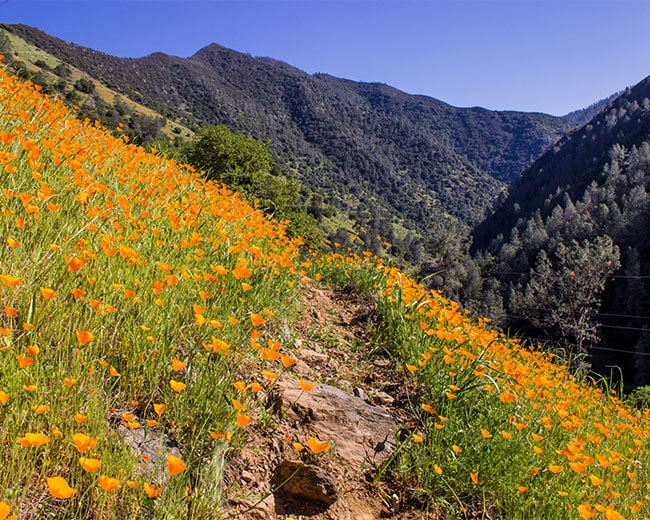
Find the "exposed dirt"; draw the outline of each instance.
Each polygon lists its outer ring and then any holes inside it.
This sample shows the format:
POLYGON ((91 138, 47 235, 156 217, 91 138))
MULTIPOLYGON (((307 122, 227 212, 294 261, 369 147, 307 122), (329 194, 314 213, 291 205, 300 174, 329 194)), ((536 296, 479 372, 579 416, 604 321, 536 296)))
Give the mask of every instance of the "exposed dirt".
MULTIPOLYGON (((347 291, 326 289, 307 282, 304 287, 303 315, 297 328, 296 357, 300 360, 294 367, 281 392, 289 391, 298 384, 289 380, 303 377, 305 381, 321 383, 322 396, 343 394, 335 389, 328 390, 330 385, 346 392, 351 411, 343 404, 339 417, 331 417, 325 425, 316 421, 327 421, 301 397, 299 386, 296 400, 302 408, 271 389, 267 393, 270 417, 262 426, 255 425, 249 428, 246 445, 228 460, 224 475, 224 487, 230 518, 255 519, 371 520, 385 518, 397 520, 439 518, 430 512, 426 514, 411 505, 405 485, 390 484, 377 478, 403 432, 409 432, 411 424, 407 406, 411 384, 389 359, 372 346, 368 326, 377 320, 374 300, 347 291), (338 453, 335 440, 330 451, 314 455, 308 449, 297 452, 292 442, 305 442, 306 436, 330 428, 333 433, 329 438, 346 434, 346 427, 352 440, 358 432, 349 423, 351 417, 362 416, 368 410, 387 415, 394 429, 385 444, 371 440, 376 446, 372 454, 367 446, 360 456, 340 448, 345 457, 338 453)), ((333 397, 328 405, 337 406, 333 397)))

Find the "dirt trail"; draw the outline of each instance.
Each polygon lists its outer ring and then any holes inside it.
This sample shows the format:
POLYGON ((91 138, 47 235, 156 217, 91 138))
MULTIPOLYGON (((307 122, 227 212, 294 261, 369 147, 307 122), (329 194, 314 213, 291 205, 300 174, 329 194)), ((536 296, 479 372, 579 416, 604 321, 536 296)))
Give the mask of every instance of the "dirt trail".
POLYGON ((284 519, 343 520, 371 520, 387 517, 396 520, 437 518, 411 507, 406 486, 374 480, 377 474, 391 458, 401 433, 408 432, 410 421, 407 411, 409 383, 392 361, 374 350, 367 326, 377 320, 376 303, 371 297, 361 297, 350 291, 321 288, 305 283, 302 317, 297 327, 296 356, 299 360, 290 375, 286 375, 264 395, 270 414, 262 426, 251 427, 246 445, 229 459, 224 472, 224 494, 232 517, 248 520, 284 519), (328 452, 315 455, 308 450, 296 451, 293 442, 303 442, 310 435, 329 440, 332 447, 328 452), (297 379, 319 384, 311 392, 302 392, 297 379))

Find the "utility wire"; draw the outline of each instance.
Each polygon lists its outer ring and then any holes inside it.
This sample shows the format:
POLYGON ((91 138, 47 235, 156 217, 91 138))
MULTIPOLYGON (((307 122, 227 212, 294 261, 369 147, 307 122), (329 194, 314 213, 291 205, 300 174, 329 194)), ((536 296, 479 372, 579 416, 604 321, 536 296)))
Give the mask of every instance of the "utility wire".
POLYGON ((593 346, 591 346, 587 348, 590 349, 603 350, 605 351, 618 352, 636 355, 639 356, 650 356, 650 353, 648 353, 626 350, 621 350, 612 348, 593 346))
POLYGON ((623 318, 640 319, 650 319, 650 316, 645 316, 631 315, 623 314, 603 313, 599 313, 596 315, 600 316, 617 317, 623 318))
MULTIPOLYGON (((639 352, 635 351, 627 350, 621 350, 612 348, 595 346, 589 346, 586 350, 602 350, 606 351, 617 352, 636 355, 639 356, 650 356, 650 353, 639 352)), ((532 342, 538 342, 543 343, 551 340, 548 339, 533 338, 524 338, 532 342)))
POLYGON ((630 354, 638 356, 650 356, 650 353, 646 353, 627 350, 620 350, 612 348, 593 346, 591 346, 587 348, 589 349, 609 351, 613 352, 630 354))
MULTIPOLYGON (((640 280, 650 279, 650 275, 612 275, 607 277, 607 279, 642 279, 640 280)), ((509 276, 517 276, 530 275, 530 272, 525 273, 523 272, 506 272, 500 271, 494 274, 498 276, 500 275, 509 276)))
MULTIPOLYGON (((650 316, 631 315, 627 314, 602 313, 601 313, 596 313, 595 316, 601 316, 621 318, 640 319, 646 320, 650 319, 650 316)), ((534 308, 530 310, 545 312, 554 312, 554 309, 534 308)), ((521 318, 521 316, 517 316, 511 315, 513 317, 521 318)))
MULTIPOLYGON (((609 325, 598 323, 597 326, 605 328, 612 328, 625 330, 642 331, 650 331, 650 329, 646 328, 636 327, 627 327, 621 326, 609 325)), ((523 316, 509 314, 508 317, 518 319, 529 321, 532 318, 523 316)), ((553 311, 542 309, 534 309, 540 311, 552 312, 553 311)))
POLYGON ((609 328, 626 330, 641 331, 647 331, 650 330, 646 328, 630 327, 625 327, 612 325, 598 324, 598 326, 605 328, 609 328))
MULTIPOLYGON (((643 320, 650 320, 650 316, 644 316, 623 314, 605 313, 597 313, 593 316, 596 316, 622 318, 636 319, 643 320)), ((529 310, 541 312, 545 312, 550 313, 555 312, 555 309, 533 308, 529 310)), ((510 317, 518 319, 530 320, 530 317, 521 316, 512 314, 506 314, 510 317)), ((632 330, 636 330, 633 327, 632 330)), ((638 330, 643 330, 642 328, 638 330)))

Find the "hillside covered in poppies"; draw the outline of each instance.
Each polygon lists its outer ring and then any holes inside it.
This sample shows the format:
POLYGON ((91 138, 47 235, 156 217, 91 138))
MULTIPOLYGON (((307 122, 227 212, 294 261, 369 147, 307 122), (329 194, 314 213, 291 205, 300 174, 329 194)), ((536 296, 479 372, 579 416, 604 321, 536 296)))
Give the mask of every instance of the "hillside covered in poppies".
MULTIPOLYGON (((394 431, 394 451, 384 463, 371 469, 368 485, 388 500, 376 518, 467 518, 470 510, 486 516, 513 519, 540 518, 629 519, 650 517, 650 474, 648 451, 650 411, 627 406, 605 382, 577 378, 562 361, 491 329, 487 320, 475 318, 438 292, 430 291, 369 253, 361 256, 303 250, 300 239, 287 239, 284 223, 272 221, 238 194, 173 161, 115 137, 97 123, 77 120, 59 101, 3 72, 0 76, 0 322, 0 453, 5 469, 0 476, 0 518, 102 519, 107 518, 246 518, 256 507, 239 508, 223 472, 254 440, 257 452, 276 442, 290 442, 299 465, 322 467, 338 458, 336 441, 314 433, 285 439, 266 398, 284 381, 292 381, 302 394, 316 391, 322 380, 302 380, 297 332, 303 291, 314 285, 366 296, 373 314, 364 324, 370 346, 340 343, 333 335, 324 345, 370 360, 381 355, 404 378, 406 425, 394 431), (401 489, 398 504, 389 505, 392 489, 401 489), (153 439, 158 447, 149 453, 140 449, 153 439)), ((328 321, 313 324, 326 337, 328 321)))

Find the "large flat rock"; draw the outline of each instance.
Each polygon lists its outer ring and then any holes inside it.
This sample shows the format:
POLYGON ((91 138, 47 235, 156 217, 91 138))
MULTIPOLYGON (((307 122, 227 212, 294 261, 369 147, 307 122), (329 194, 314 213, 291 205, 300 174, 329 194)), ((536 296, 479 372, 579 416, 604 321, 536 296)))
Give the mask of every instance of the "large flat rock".
POLYGON ((318 385, 310 392, 303 392, 297 381, 279 381, 272 394, 276 409, 288 422, 293 422, 302 430, 315 436, 320 440, 329 440, 334 448, 335 454, 348 464, 358 469, 383 462, 395 448, 395 436, 396 426, 390 414, 382 407, 371 405, 361 398, 349 394, 337 388, 327 385, 318 385))

